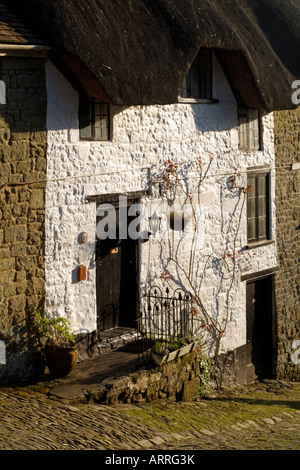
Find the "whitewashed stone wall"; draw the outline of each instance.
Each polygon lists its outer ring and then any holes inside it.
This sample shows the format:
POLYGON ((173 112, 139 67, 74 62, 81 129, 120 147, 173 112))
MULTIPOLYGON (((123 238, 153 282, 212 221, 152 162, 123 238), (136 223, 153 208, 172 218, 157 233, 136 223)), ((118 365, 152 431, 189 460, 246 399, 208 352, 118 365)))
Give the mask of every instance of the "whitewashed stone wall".
MULTIPOLYGON (((51 63, 47 63, 48 124, 48 178, 46 202, 46 283, 47 299, 60 314, 68 315, 76 332, 90 332, 96 329, 95 253, 96 203, 86 203, 86 196, 135 191, 147 189, 149 185, 149 175, 171 158, 179 163, 189 162, 199 157, 208 162, 211 151, 214 158, 208 176, 202 189, 199 248, 198 256, 209 255, 213 250, 221 254, 226 248, 226 241, 232 239, 236 224, 229 225, 237 200, 236 195, 225 186, 229 176, 237 168, 243 178, 248 167, 260 165, 274 167, 273 114, 263 116, 263 151, 244 153, 238 152, 237 104, 218 61, 214 60, 214 84, 213 97, 219 99, 219 104, 178 104, 163 106, 112 107, 112 138, 110 142, 84 142, 79 140, 78 119, 78 96, 72 87, 51 63), (87 280, 79 283, 75 282, 74 274, 76 267, 81 264, 87 266, 87 280), (88 232, 88 242, 82 245, 77 242, 80 232, 88 232)), ((171 273, 172 267, 167 265, 168 251, 168 242, 161 239, 162 234, 140 245, 140 288, 142 292, 147 278, 161 284, 160 274, 167 267, 171 273)), ((242 345, 246 342, 246 289, 238 274, 232 297, 230 321, 223 344, 224 350, 242 345)), ((202 297, 208 309, 221 315, 226 296, 220 287, 220 274, 208 266, 203 282, 202 297)), ((244 265, 249 273, 277 266, 275 244, 247 252, 243 255, 244 265)), ((272 169, 271 179, 272 221, 272 235, 275 240, 275 170, 272 169)), ((238 249, 247 244, 246 219, 244 215, 241 226, 238 249)), ((180 258, 183 263, 188 259, 188 249, 181 240, 180 258)))

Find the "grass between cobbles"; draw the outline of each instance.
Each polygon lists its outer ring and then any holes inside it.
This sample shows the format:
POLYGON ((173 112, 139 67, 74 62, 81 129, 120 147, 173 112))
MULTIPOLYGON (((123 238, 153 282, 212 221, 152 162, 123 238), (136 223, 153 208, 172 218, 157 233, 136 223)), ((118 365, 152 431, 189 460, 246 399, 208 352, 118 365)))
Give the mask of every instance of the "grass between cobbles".
POLYGON ((125 418, 133 419, 144 427, 153 428, 153 430, 170 433, 204 428, 210 430, 215 430, 249 420, 256 420, 280 415, 284 412, 290 413, 300 409, 300 384, 289 384, 267 381, 248 387, 242 387, 226 389, 220 391, 210 390, 205 397, 194 403, 176 403, 161 401, 131 405, 119 405, 113 407, 115 413, 125 418))
MULTIPOLYGON (((172 433, 199 429, 218 430, 244 421, 260 419, 280 415, 284 412, 293 412, 300 409, 300 383, 289 383, 281 381, 263 381, 248 387, 235 387, 219 390, 207 390, 206 396, 198 399, 198 401, 190 403, 169 401, 161 399, 150 403, 144 403, 112 405, 96 405, 91 408, 84 404, 75 404, 81 411, 111 424, 121 425, 122 421, 128 424, 130 429, 132 424, 139 425, 143 429, 153 433, 161 432, 172 433)), ((37 398, 44 403, 59 408, 60 400, 49 400, 46 393, 47 389, 33 386, 18 390, 15 399, 37 398)))

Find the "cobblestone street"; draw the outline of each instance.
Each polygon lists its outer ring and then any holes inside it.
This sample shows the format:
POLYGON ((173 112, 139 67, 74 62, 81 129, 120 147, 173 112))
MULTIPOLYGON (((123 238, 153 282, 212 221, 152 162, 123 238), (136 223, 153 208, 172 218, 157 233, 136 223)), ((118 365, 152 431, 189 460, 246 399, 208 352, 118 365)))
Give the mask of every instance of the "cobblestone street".
MULTIPOLYGON (((60 467, 59 457, 72 454, 76 466, 82 466, 79 456, 95 457, 96 470, 112 464, 143 468, 151 464, 190 465, 202 470, 209 450, 217 453, 223 470, 226 456, 231 467, 236 465, 236 453, 250 466, 242 451, 252 451, 254 470, 261 462, 259 452, 274 451, 300 451, 300 252, 299 248, 300 218, 300 0, 0 0, 0 453, 32 466, 37 460, 60 467), (174 461, 163 460, 163 456, 177 456, 174 461)), ((216 467, 218 462, 212 457, 208 465, 216 467)), ((290 463, 284 454, 283 470, 290 463)))
POLYGON ((0 450, 170 450, 298 450, 300 437, 299 384, 276 381, 266 381, 247 388, 237 388, 218 392, 212 391, 204 399, 191 403, 176 403, 160 401, 153 403, 127 404, 115 406, 98 405, 93 403, 74 403, 51 397, 39 386, 0 389, 0 450))

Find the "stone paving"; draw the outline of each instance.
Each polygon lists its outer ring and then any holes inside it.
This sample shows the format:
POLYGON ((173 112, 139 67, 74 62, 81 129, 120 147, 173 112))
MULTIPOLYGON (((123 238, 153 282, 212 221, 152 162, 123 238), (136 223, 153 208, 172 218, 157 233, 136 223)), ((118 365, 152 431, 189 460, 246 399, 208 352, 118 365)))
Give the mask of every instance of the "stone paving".
POLYGON ((48 389, 38 385, 9 388, 0 387, 0 450, 169 450, 274 449, 298 450, 300 437, 299 384, 288 384, 274 381, 269 384, 263 384, 264 389, 259 385, 248 390, 229 391, 226 396, 215 394, 208 400, 201 400, 191 403, 167 403, 162 401, 151 404, 127 404, 115 406, 98 405, 91 403, 74 403, 74 400, 60 399, 50 394, 48 389), (251 406, 250 416, 246 414, 246 407, 251 406), (233 402, 234 406, 228 414, 226 410, 233 402), (270 395, 260 395, 266 391, 270 395))
POLYGON ((238 421, 236 425, 229 426, 216 430, 212 431, 205 429, 186 431, 169 435, 161 434, 157 437, 138 443, 148 449, 179 450, 259 450, 265 449, 288 450, 299 450, 300 426, 300 412, 293 413, 282 413, 281 415, 254 421, 250 420, 242 421, 238 421), (271 435, 276 434, 276 439, 271 435))
POLYGON ((61 399, 66 399, 73 402, 86 402, 86 397, 93 391, 100 390, 102 385, 110 384, 114 381, 118 381, 127 376, 127 374, 134 373, 145 365, 145 362, 141 359, 137 353, 129 353, 120 349, 99 357, 78 362, 73 370, 65 377, 58 379, 52 379, 50 375, 46 375, 40 379, 39 383, 49 388, 49 393, 54 397, 61 399))

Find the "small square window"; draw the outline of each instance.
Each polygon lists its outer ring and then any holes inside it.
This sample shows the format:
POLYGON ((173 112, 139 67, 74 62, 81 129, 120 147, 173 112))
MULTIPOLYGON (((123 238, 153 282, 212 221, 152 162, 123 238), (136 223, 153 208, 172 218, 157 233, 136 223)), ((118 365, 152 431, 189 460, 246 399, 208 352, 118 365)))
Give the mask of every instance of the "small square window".
POLYGON ((79 104, 79 123, 80 137, 82 140, 86 140, 105 141, 109 140, 109 104, 107 103, 101 102, 89 97, 81 96, 79 104))
POLYGON ((211 49, 201 48, 196 58, 191 66, 187 75, 184 81, 182 89, 180 93, 180 98, 207 99, 212 99, 212 53, 211 49))
POLYGON ((260 150, 261 146, 260 113, 258 109, 240 109, 238 113, 239 123, 239 148, 243 150, 260 150))
POLYGON ((256 243, 269 240, 270 219, 269 208, 269 200, 270 172, 259 172, 260 173, 249 173, 248 178, 247 212, 247 233, 248 243, 256 243))

